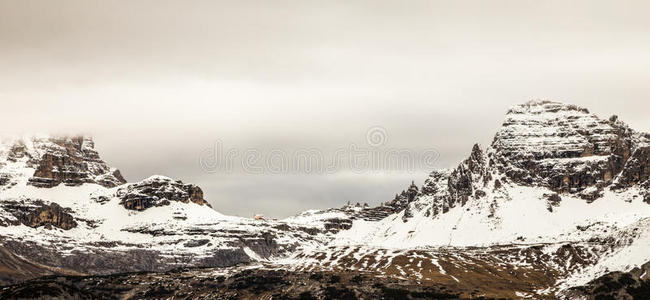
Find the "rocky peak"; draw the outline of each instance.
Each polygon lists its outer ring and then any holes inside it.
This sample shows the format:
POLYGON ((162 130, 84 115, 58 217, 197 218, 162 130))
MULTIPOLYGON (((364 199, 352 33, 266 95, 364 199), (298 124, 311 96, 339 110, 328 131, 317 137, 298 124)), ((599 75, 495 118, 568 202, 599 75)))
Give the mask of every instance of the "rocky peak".
POLYGON ((413 180, 411 184, 409 187, 409 188, 406 193, 408 198, 407 197, 408 202, 412 202, 419 191, 419 189, 415 184, 413 180))
POLYGON ((480 144, 475 144, 472 149, 470 156, 467 161, 467 164, 470 171, 475 174, 480 174, 484 172, 485 170, 485 162, 484 155, 483 151, 479 145, 480 144))
POLYGON ((487 172, 486 159, 484 153, 478 144, 475 144, 469 157, 456 168, 452 171, 447 180, 447 186, 448 192, 447 205, 449 208, 454 207, 458 204, 464 206, 470 197, 474 196, 475 192, 481 189, 489 177, 487 172))
POLYGON ((186 203, 192 202, 201 205, 208 205, 203 198, 203 193, 200 187, 190 184, 185 184, 179 180, 174 180, 165 176, 155 175, 137 183, 130 184, 118 189, 116 196, 121 199, 121 203, 126 209, 142 211, 152 207, 169 205, 171 200, 186 203))
POLYGON ((596 155, 606 155, 612 152, 612 141, 619 137, 625 136, 626 130, 617 124, 607 120, 601 120, 586 109, 571 105, 548 101, 532 101, 511 108, 508 112, 501 128, 497 133, 492 146, 506 157, 531 157, 537 159, 564 158, 575 158, 596 155))
POLYGON ((550 189, 554 192, 549 195, 549 211, 558 204, 563 193, 576 194, 589 202, 600 198, 605 188, 624 188, 636 185, 647 191, 645 198, 650 204, 650 139, 648 135, 635 132, 615 116, 603 120, 583 108, 573 105, 547 101, 531 101, 512 107, 507 113, 503 125, 496 135, 490 147, 484 151, 478 144, 474 145, 468 157, 455 168, 449 170, 433 171, 423 185, 415 205, 427 209, 426 215, 436 215, 447 212, 457 206, 465 206, 471 200, 481 199, 489 193, 499 193, 487 206, 492 210, 499 206, 494 199, 507 197, 500 188, 507 182, 550 189))
POLYGON ((492 144, 493 156, 498 171, 519 184, 534 185, 547 187, 559 193, 579 193, 584 199, 593 200, 599 197, 599 190, 611 184, 623 170, 630 156, 648 141, 644 135, 636 133, 615 117, 604 120, 591 113, 586 109, 573 105, 547 101, 533 101, 512 107, 509 111, 501 128, 497 133, 492 144), (591 187, 597 188, 583 192, 591 187))
POLYGON ((4 159, 6 163, 24 163, 26 167, 35 169, 34 173, 28 183, 34 186, 47 188, 56 186, 62 183, 68 185, 79 185, 85 183, 95 183, 107 187, 113 187, 126 182, 118 170, 111 167, 102 160, 94 147, 94 141, 89 137, 82 136, 62 137, 40 136, 33 136, 14 140, 7 143, 3 148, 5 153, 0 154, 0 158, 4 159))

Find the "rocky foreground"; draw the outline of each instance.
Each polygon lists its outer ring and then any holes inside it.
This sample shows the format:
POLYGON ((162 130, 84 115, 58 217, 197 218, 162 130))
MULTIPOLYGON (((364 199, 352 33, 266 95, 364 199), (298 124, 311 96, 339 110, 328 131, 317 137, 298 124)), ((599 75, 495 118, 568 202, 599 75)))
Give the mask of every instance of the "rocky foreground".
POLYGON ((423 284, 413 281, 375 276, 370 273, 321 271, 299 272, 258 267, 257 268, 238 270, 229 276, 222 275, 225 269, 178 269, 163 273, 133 273, 86 277, 76 276, 50 276, 6 288, 0 291, 0 298, 27 299, 50 297, 60 299, 285 299, 467 299, 471 298, 492 299, 481 295, 479 291, 463 290, 465 289, 450 290, 443 285, 423 284))
MULTIPOLYGON (((408 280, 378 275, 372 272, 318 270, 314 271, 293 271, 266 265, 257 265, 226 268, 179 268, 163 273, 125 273, 95 276, 50 275, 0 289, 0 299, 297 299, 433 299, 557 299, 552 295, 539 295, 517 292, 510 288, 506 278, 500 278, 501 282, 487 281, 479 288, 473 288, 460 283, 452 285, 428 281, 408 280)), ((650 279, 644 276, 650 269, 650 263, 629 272, 612 272, 590 282, 584 286, 574 287, 564 292, 561 298, 590 300, 594 299, 624 299, 641 300, 650 299, 650 279)), ((526 283, 509 281, 512 287, 526 283)), ((478 276, 477 281, 485 277, 478 276)))

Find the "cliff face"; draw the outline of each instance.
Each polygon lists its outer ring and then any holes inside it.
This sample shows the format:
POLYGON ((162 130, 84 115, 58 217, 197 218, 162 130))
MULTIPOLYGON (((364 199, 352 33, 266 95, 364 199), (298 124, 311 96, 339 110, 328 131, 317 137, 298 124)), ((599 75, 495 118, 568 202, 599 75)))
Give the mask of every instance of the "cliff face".
MULTIPOLYGON (((491 145, 485 151, 478 145, 474 145, 469 157, 455 168, 448 171, 434 171, 425 182, 419 197, 430 199, 431 205, 430 214, 434 216, 446 212, 457 206, 465 206, 470 199, 479 200, 489 193, 507 199, 509 195, 503 194, 502 186, 507 183, 533 187, 546 188, 555 193, 548 195, 553 207, 559 201, 562 194, 575 195, 590 203, 602 197, 605 189, 620 189, 638 186, 642 188, 649 186, 650 152, 650 139, 648 134, 635 132, 614 116, 606 120, 601 119, 581 107, 548 101, 532 101, 509 109, 501 128, 495 136, 491 145)), ((650 192, 645 188, 645 199, 650 202, 650 192)), ((499 205, 498 201, 489 204, 493 211, 499 205)))
POLYGON ((5 153, 0 153, 0 157, 4 156, 7 163, 25 163, 25 166, 35 169, 28 183, 36 187, 49 188, 62 184, 70 186, 76 186, 86 183, 95 183, 107 187, 112 187, 126 183, 119 170, 112 168, 102 160, 95 149, 93 140, 89 137, 78 136, 74 137, 55 137, 46 136, 42 137, 28 137, 11 141, 5 147, 5 153))
POLYGON ((507 178, 519 184, 549 187, 553 192, 579 194, 583 199, 592 200, 599 198, 603 188, 612 185, 615 181, 630 184, 639 184, 647 179, 647 170, 641 165, 647 162, 648 137, 644 134, 637 133, 621 122, 614 116, 606 120, 600 119, 585 109, 576 106, 547 101, 534 101, 512 108, 508 113, 501 129, 497 134, 492 144, 493 152, 492 161, 499 172, 505 174, 507 178))
POLYGON ((71 214, 73 213, 71 209, 62 207, 55 203, 47 204, 40 200, 26 199, 19 200, 3 200, 0 206, 6 214, 0 218, 0 226, 23 225, 34 228, 43 227, 50 230, 54 227, 66 230, 74 228, 78 225, 71 214))
POLYGON ((72 216, 62 207, 55 203, 51 203, 50 205, 44 205, 26 214, 22 214, 18 216, 18 220, 24 225, 35 228, 42 226, 48 229, 55 227, 67 230, 71 229, 77 226, 77 223, 72 216))
POLYGON ((425 181, 422 190, 417 196, 429 198, 431 202, 431 208, 422 207, 421 201, 420 205, 423 209, 427 209, 426 215, 435 216, 439 214, 446 213, 451 209, 458 206, 464 206, 472 199, 479 199, 485 196, 491 184, 493 189, 497 189, 501 183, 497 179, 496 182, 491 182, 492 178, 488 163, 488 158, 484 150, 476 143, 472 149, 470 156, 455 168, 451 170, 433 171, 425 181))

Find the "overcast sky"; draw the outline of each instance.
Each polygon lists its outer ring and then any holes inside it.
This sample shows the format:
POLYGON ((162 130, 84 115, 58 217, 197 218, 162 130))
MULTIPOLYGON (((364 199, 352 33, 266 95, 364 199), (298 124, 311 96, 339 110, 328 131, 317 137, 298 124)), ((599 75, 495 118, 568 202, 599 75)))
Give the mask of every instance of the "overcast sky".
POLYGON ((467 156, 473 143, 489 144, 508 107, 534 98, 559 100, 584 106, 604 117, 615 114, 638 130, 650 132, 650 5, 645 1, 154 1, 0 1, 0 135, 40 132, 92 134, 102 157, 112 165, 118 167, 129 181, 137 181, 157 173, 201 185, 214 208, 224 213, 250 216, 256 212, 280 218, 306 209, 339 206, 348 201, 376 203, 389 200, 413 180, 420 185, 432 167, 451 167, 467 156), (438 155, 435 165, 413 171, 355 172, 342 167, 326 174, 225 172, 206 172, 199 164, 199 157, 219 140, 225 149, 256 149, 262 153, 278 149, 288 152, 303 148, 318 149, 327 154, 350 145, 365 145, 368 128, 381 128, 384 139, 380 147, 419 150, 434 149, 438 155))

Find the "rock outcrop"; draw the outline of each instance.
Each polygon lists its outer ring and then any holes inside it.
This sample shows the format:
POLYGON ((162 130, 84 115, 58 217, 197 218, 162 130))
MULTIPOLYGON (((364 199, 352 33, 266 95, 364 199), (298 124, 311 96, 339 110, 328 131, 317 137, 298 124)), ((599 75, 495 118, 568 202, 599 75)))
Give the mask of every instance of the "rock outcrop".
POLYGON ((68 230, 77 226, 77 224, 72 216, 62 207, 55 203, 52 203, 48 206, 43 206, 28 214, 22 215, 19 219, 24 225, 35 228, 42 226, 50 230, 53 226, 61 229, 68 230))
POLYGON ((643 147, 640 147, 635 150, 627 161, 625 166, 617 183, 617 186, 622 187, 628 187, 638 183, 642 183, 648 181, 650 178, 650 146, 643 147))
POLYGON ((6 174, 0 174, 0 187, 8 185, 10 182, 10 177, 6 174))
POLYGON ((402 218, 404 222, 407 222, 409 218, 411 218, 413 215, 411 211, 410 206, 409 204, 413 202, 418 194, 419 194, 419 188, 414 184, 416 183, 412 182, 408 189, 402 194, 405 196, 406 204, 404 211, 403 217, 402 218))
POLYGON ((485 153, 478 144, 474 144, 470 156, 454 169, 449 171, 433 171, 425 181, 420 196, 426 197, 432 199, 427 214, 435 216, 441 213, 445 213, 457 206, 465 206, 470 198, 480 198, 486 195, 485 191, 488 182, 491 178, 487 163, 487 157, 485 153))
POLYGON ((325 230, 331 232, 337 232, 341 230, 346 230, 351 228, 353 223, 352 220, 348 219, 338 218, 329 218, 331 219, 327 219, 323 220, 325 230))
POLYGON ((80 136, 72 137, 58 137, 43 136, 39 137, 28 137, 11 141, 4 151, 0 149, 0 157, 4 156, 8 163, 25 162, 27 167, 34 168, 34 173, 28 183, 36 187, 49 188, 62 184, 72 186, 80 185, 84 183, 95 183, 107 187, 113 187, 126 182, 118 170, 110 167, 100 157, 95 149, 92 138, 80 136))
POLYGON ((43 226, 47 229, 51 229, 54 227, 67 230, 77 227, 77 223, 72 215, 70 208, 64 208, 56 203, 47 204, 39 200, 32 200, 28 199, 27 201, 3 201, 1 208, 11 214, 12 218, 0 218, 0 223, 4 226, 22 224, 33 228, 37 228, 43 226))
POLYGON ((564 293, 565 299, 584 299, 588 300, 595 299, 648 299, 650 296, 650 279, 646 276, 650 270, 650 262, 626 272, 612 272, 604 275, 590 282, 586 285, 572 288, 564 293))
POLYGON ((85 183, 95 183, 107 187, 113 187, 122 184, 126 182, 119 171, 111 168, 104 162, 100 158, 98 154, 94 149, 94 143, 91 138, 85 137, 73 137, 71 138, 51 138, 47 140, 52 143, 43 149, 46 151, 40 158, 35 158, 36 170, 30 181, 33 185, 40 187, 52 187, 62 183, 69 185, 79 185, 85 183))
POLYGON ((171 201, 176 201, 186 203, 192 202, 201 205, 207 204, 203 197, 203 193, 200 187, 190 184, 185 184, 179 180, 175 181, 167 177, 161 176, 153 176, 138 183, 130 184, 118 190, 116 195, 121 199, 121 203, 126 209, 142 211, 152 207, 169 205, 171 201))
MULTIPOLYGON (((586 109, 571 105, 548 101, 533 101, 513 107, 508 113, 502 127, 495 137, 492 146, 495 152, 491 158, 500 172, 514 182, 526 185, 545 186, 559 193, 580 193, 592 187, 599 190, 612 184, 615 177, 623 172, 630 182, 638 183, 649 174, 642 164, 647 164, 647 151, 642 150, 647 147, 648 140, 646 136, 635 132, 615 117, 606 120, 600 119, 586 109), (637 165, 628 167, 630 158, 636 154, 637 165)), ((597 193, 585 193, 582 197, 589 200, 599 197, 597 193)))

